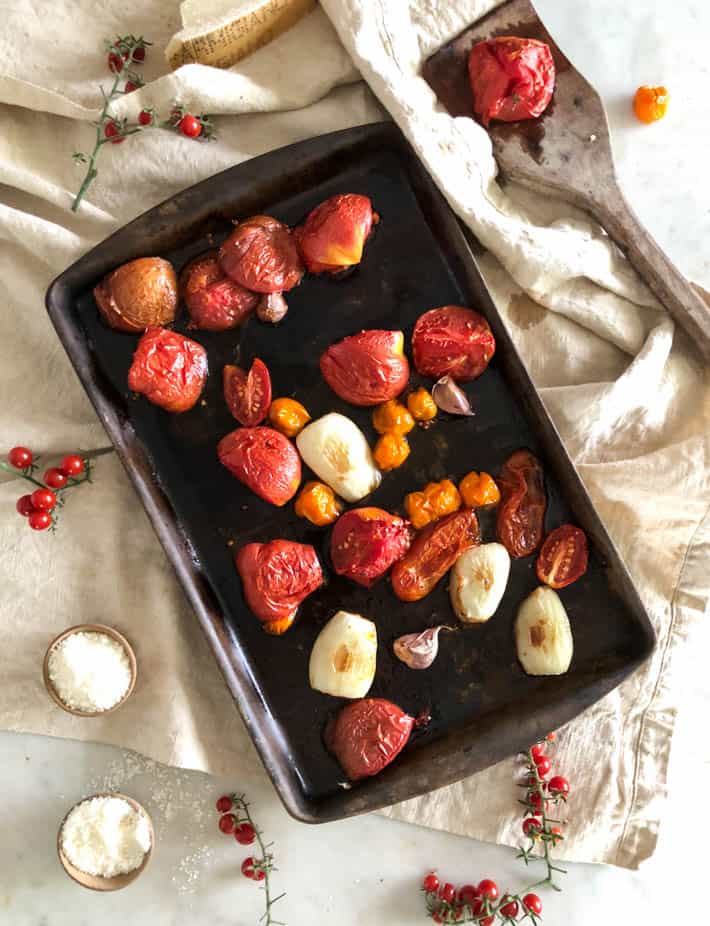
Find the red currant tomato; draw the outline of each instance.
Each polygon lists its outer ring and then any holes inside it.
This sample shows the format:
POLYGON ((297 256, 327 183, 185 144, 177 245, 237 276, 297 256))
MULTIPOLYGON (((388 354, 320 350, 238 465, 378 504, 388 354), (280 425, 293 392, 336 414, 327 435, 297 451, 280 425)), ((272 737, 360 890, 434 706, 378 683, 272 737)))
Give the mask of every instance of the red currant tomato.
POLYGON ((31 529, 39 531, 45 530, 51 526, 52 522, 52 518, 48 511, 40 511, 34 510, 29 515, 28 522, 31 529))
POLYGON ((534 761, 537 761, 538 757, 543 755, 545 746, 544 743, 536 743, 530 748, 530 752, 534 761))
POLYGON ((202 126, 197 118, 191 114, 187 114, 180 120, 179 125, 180 131, 186 136, 192 138, 198 137, 202 132, 202 126))
POLYGON ((440 888, 439 895, 441 899, 445 902, 449 904, 453 903, 456 892, 455 887, 452 883, 447 882, 440 888))
POLYGON ((522 824, 522 829, 525 835, 532 836, 540 832, 541 822, 537 819, 533 817, 529 817, 524 820, 522 824))
POLYGON ((542 756, 536 761, 537 773, 541 778, 546 776, 550 771, 552 767, 552 763, 550 759, 546 756, 542 756))
POLYGON ((227 795, 223 795, 217 800, 216 804, 216 808, 218 812, 223 813, 230 811, 233 805, 232 799, 227 795))
POLYGON ((124 66, 124 62, 123 57, 113 52, 108 54, 108 64, 109 70, 115 73, 118 73, 122 71, 124 66))
POLYGON ((85 463, 83 458, 77 454, 73 454, 65 457, 61 464, 61 471, 68 477, 76 477, 82 474, 85 468, 85 463))
POLYGON ((541 915, 542 911, 542 903, 538 895, 530 893, 523 897, 522 901, 524 908, 537 916, 541 915))
POLYGON ((458 892, 457 899, 459 903, 472 906, 478 899, 480 895, 477 887, 470 884, 466 884, 461 887, 458 892))
POLYGON ((253 843, 255 839, 255 831, 253 826, 249 823, 243 823, 238 826, 234 832, 235 838, 237 842, 243 845, 249 845, 253 843))
POLYGON ((142 125, 148 125, 152 124, 153 120, 153 114, 146 110, 142 110, 138 116, 138 122, 142 125))
POLYGON ((56 496, 54 492, 48 489, 40 488, 42 489, 36 489, 31 495, 31 500, 34 508, 39 510, 50 511, 56 506, 56 496))
POLYGON ((556 796, 561 795, 566 796, 569 794, 570 786, 568 780, 561 776, 554 776, 549 780, 548 789, 550 793, 556 796))
POLYGON ((221 833, 230 834, 234 832, 237 823, 237 819, 234 814, 226 813, 220 817, 218 824, 221 833))
POLYGON ((31 495, 28 494, 21 497, 17 500, 16 507, 17 512, 24 517, 27 517, 36 510, 32 502, 31 495))
POLYGON ((483 898, 494 902, 498 897, 499 892, 496 883, 490 879, 485 879, 478 883, 478 887, 479 895, 483 898))
POLYGON ((146 48, 142 46, 140 46, 133 49, 132 54, 132 60, 136 62, 143 62, 145 59, 146 48))
POLYGON ((423 879, 422 888, 426 893, 432 893, 437 892, 440 884, 439 879, 432 871, 423 879))
POLYGON ((244 876, 249 879, 255 879, 254 857, 248 857, 244 859, 241 865, 241 871, 244 876))
POLYGON ((123 137, 117 137, 120 133, 120 127, 114 122, 110 122, 105 126, 104 133, 105 137, 111 139, 113 144, 122 143, 126 139, 123 137))
POLYGON ((33 460, 33 454, 27 447, 18 446, 12 448, 9 452, 8 457, 8 461, 13 468, 24 469, 30 466, 33 460))
POLYGON ((514 920, 517 918, 519 911, 519 903, 515 900, 511 900, 501 906, 498 911, 500 915, 505 920, 514 920))
POLYGON ((44 475, 44 481, 49 488, 56 489, 61 489, 65 487, 67 483, 67 475, 58 468, 54 467, 47 470, 44 475))

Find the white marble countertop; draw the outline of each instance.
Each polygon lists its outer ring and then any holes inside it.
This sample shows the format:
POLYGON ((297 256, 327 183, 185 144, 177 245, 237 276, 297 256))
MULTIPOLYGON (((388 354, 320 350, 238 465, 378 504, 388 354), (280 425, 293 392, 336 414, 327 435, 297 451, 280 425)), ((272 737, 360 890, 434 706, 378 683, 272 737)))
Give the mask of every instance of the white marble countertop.
MULTIPOLYGON (((262 910, 259 889, 239 875, 239 862, 248 853, 217 831, 213 800, 224 790, 238 790, 241 783, 155 766, 115 748, 21 735, 0 734, 0 926, 118 926, 130 918, 131 926, 222 926, 256 926, 262 910), (124 790, 146 805, 156 824, 156 850, 146 873, 130 889, 110 895, 93 894, 78 887, 63 874, 56 857, 56 827, 75 801, 106 786, 124 790)), ((621 4, 616 0, 538 0, 537 8, 567 54, 601 91, 609 112, 619 172, 630 201, 657 240, 688 275, 710 289, 710 179, 705 163, 708 151, 707 92, 710 81, 707 53, 710 15, 708 0, 649 1, 621 4), (639 83, 666 83, 672 99, 667 118, 653 127, 639 126, 630 114, 629 95, 639 83)), ((274 876, 275 888, 288 892, 277 913, 290 926, 307 926, 328 921, 341 926, 401 926, 427 922, 417 888, 422 875, 433 866, 457 883, 489 876, 510 887, 526 882, 512 851, 371 816, 315 828, 296 823, 286 815, 267 780, 249 793, 255 815, 274 845, 279 871, 274 876)), ((687 693, 672 757, 670 799, 656 855, 635 874, 605 866, 570 865, 562 895, 545 894, 545 926, 681 923, 703 881, 705 865, 699 846, 706 837, 697 813, 707 818, 706 797, 710 790, 710 746, 703 734, 710 705, 710 684, 702 660, 710 639, 710 629, 702 628, 676 681, 687 693)))

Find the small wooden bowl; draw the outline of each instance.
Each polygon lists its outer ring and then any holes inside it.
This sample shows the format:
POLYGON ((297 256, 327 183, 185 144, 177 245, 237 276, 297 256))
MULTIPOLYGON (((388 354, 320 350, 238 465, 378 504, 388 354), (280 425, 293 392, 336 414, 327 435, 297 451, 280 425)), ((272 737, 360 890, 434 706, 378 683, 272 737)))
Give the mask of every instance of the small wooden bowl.
POLYGON ((80 885, 88 889, 100 892, 106 892, 119 890, 127 886, 137 879, 146 867, 152 854, 154 843, 154 832, 151 819, 143 807, 135 800, 119 792, 104 792, 84 798, 71 807, 61 822, 57 837, 57 848, 59 859, 67 875, 80 885), (148 823, 150 838, 150 846, 139 867, 130 872, 109 877, 92 875, 77 868, 69 861, 62 849, 62 833, 64 825, 69 814, 76 806, 97 797, 116 797, 124 800, 136 810, 144 815, 148 823))
POLYGON ((81 717, 95 717, 102 716, 116 710, 127 700, 134 690, 137 677, 137 662, 134 650, 126 638, 112 627, 100 624, 80 624, 69 628, 54 638, 49 645, 45 654, 43 665, 43 679, 47 691, 56 704, 68 713, 81 717), (101 633, 109 636, 122 645, 129 659, 131 678, 128 688, 122 698, 112 707, 98 711, 84 711, 72 708, 64 703, 52 684, 49 674, 49 659, 53 648, 66 638, 77 632, 92 632, 101 633))

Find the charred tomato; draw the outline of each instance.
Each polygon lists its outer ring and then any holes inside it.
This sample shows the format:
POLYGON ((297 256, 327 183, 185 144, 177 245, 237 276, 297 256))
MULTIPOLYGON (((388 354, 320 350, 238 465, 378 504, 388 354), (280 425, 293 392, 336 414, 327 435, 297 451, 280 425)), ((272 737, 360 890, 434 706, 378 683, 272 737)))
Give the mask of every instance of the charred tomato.
POLYGON ((415 367, 420 374, 438 379, 448 374, 457 382, 471 381, 483 373, 495 351, 495 339, 487 321, 477 312, 468 308, 450 305, 427 311, 417 319, 412 336, 412 348, 415 367))
POLYGON ((130 261, 108 274, 94 289, 94 296, 101 315, 109 326, 117 330, 134 333, 143 331, 147 328, 168 325, 175 319, 178 300, 178 288, 175 272, 169 261, 156 257, 147 257, 130 261))
POLYGON ((142 394, 151 402, 170 412, 180 413, 191 409, 199 399, 207 376, 207 356, 204 348, 196 342, 176 332, 162 328, 148 328, 139 340, 128 375, 128 386, 131 391, 142 394))
POLYGON ((429 594, 448 571, 463 552, 480 542, 479 524, 475 513, 472 509, 462 509, 431 524, 419 533, 406 554, 394 565, 391 575, 393 591, 401 600, 408 601, 420 600, 429 594))
POLYGON ((225 401, 234 418, 243 426, 254 427, 260 424, 267 416, 271 402, 272 392, 270 375, 267 366, 257 357, 252 364, 248 372, 237 366, 225 365, 223 372, 223 386, 225 401))
POLYGON ((180 277, 180 291, 191 317, 191 327, 213 331, 222 331, 236 327, 248 317, 256 307, 259 296, 236 283, 227 276, 219 264, 218 251, 215 250, 194 259, 183 270, 180 277))
POLYGON ((348 511, 339 517, 332 531, 330 545, 331 559, 336 573, 347 577, 366 588, 370 587, 389 570, 391 566, 405 554, 411 543, 412 530, 409 522, 376 507, 365 507, 348 511))
POLYGON ((294 445, 283 435, 271 428, 261 426, 239 428, 225 436, 218 445, 218 456, 221 463, 240 481, 261 498, 276 506, 284 506, 295 494, 301 481, 301 461, 294 445))
POLYGON ((330 346, 320 358, 320 369, 325 380, 338 396, 351 404, 359 406, 374 406, 395 398, 405 389, 409 378, 409 364, 404 352, 404 336, 402 331, 364 330, 330 346))
POLYGON ((249 607, 269 632, 279 635, 292 624, 299 606, 305 599, 323 584, 323 574, 315 550, 312 546, 287 540, 278 539, 265 543, 250 543, 239 550, 235 557, 235 564, 242 580, 245 599, 249 607))
POLYGON ((540 117, 550 103, 555 86, 555 68, 549 45, 534 39, 505 36, 474 44, 469 54, 468 63, 469 79, 473 96, 473 110, 485 127, 492 120, 510 122, 540 117))
POLYGON ((375 698, 365 698, 347 705, 327 727, 325 737, 327 748, 333 752, 349 779, 354 781, 377 774, 394 760, 408 742, 416 721, 389 700, 375 698))
POLYGON ((546 538, 539 553, 536 568, 539 580, 554 589, 564 588, 573 583, 586 572, 588 559, 588 548, 586 535, 581 529, 569 524, 564 524, 552 531, 546 538))
POLYGON ((258 293, 276 293, 290 290, 299 283, 303 274, 303 268, 294 239, 289 228, 274 218, 258 215, 240 222, 232 233, 223 243, 219 253, 219 261, 224 272, 239 285, 258 293))
POLYGON ((501 497, 497 513, 497 534, 500 541, 506 548, 511 556, 518 558, 530 555, 538 548, 542 540, 544 528, 544 518, 547 504, 542 467, 536 457, 528 450, 518 450, 507 460, 502 469, 498 481, 501 497))
POLYGON ((311 211, 303 224, 297 228, 294 234, 305 266, 312 273, 330 272, 335 273, 358 264, 361 260, 365 244, 378 218, 368 197, 357 194, 340 194, 331 197, 311 211))

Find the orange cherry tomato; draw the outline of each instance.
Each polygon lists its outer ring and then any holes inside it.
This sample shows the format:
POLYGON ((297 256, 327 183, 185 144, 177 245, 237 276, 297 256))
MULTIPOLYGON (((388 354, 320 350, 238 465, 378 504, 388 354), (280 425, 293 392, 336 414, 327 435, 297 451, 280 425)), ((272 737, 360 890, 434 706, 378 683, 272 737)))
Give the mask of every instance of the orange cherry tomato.
POLYGON ((405 497, 405 508, 409 519, 416 529, 420 529, 446 515, 457 511, 461 506, 461 495, 452 481, 446 479, 439 482, 428 483, 422 491, 410 493, 405 497))
POLYGON ((586 572, 588 557, 587 538, 582 530, 570 524, 564 524, 552 531, 545 540, 539 554, 536 567, 539 580, 554 589, 566 588, 586 572))
POLYGON ((410 394, 407 398, 407 406, 409 411, 415 420, 419 422, 430 421, 436 417, 438 409, 431 394, 425 388, 421 387, 410 394))
POLYGON ((273 427, 288 437, 295 437, 312 418, 302 404, 291 398, 277 398, 270 405, 268 416, 273 427))
POLYGON ((459 490, 465 506, 473 508, 498 504, 500 498, 500 492, 496 483, 488 473, 483 472, 479 473, 472 471, 464 477, 459 486, 459 490))
POLYGON ((409 444, 405 436, 394 433, 386 433, 379 438, 373 451, 374 460, 379 469, 383 471, 389 471, 397 468, 402 465, 410 454, 409 444))
POLYGON ((373 426, 379 434, 389 433, 403 435, 409 433, 415 426, 414 418, 408 409, 399 402, 393 399, 386 402, 376 408, 372 416, 373 426))
POLYGON ((333 523, 342 511, 342 507, 336 499, 334 492, 329 486, 319 482, 312 481, 306 483, 300 493, 295 504, 295 512, 297 516, 304 518, 317 526, 323 526, 333 523))
POLYGON ((666 114, 669 98, 668 92, 664 86, 652 87, 644 85, 639 87, 634 95, 633 106, 634 112, 639 121, 648 124, 660 120, 666 114))

